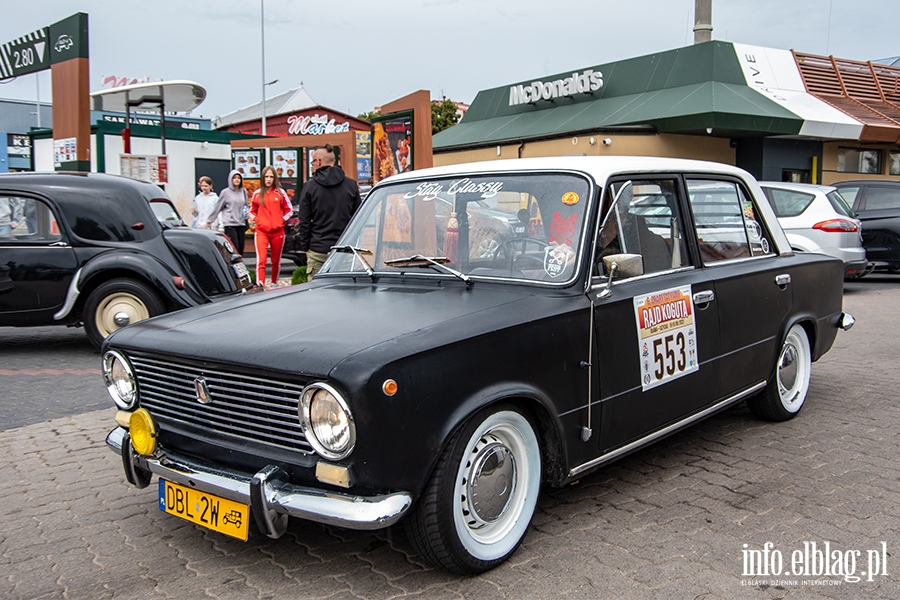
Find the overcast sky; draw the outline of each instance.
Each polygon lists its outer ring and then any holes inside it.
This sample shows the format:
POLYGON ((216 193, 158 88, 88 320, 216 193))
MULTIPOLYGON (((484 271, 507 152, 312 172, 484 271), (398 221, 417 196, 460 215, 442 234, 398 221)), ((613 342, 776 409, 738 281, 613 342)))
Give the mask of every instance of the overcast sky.
MULTIPOLYGON (((693 0, 378 0, 335 0, 315 3, 297 0, 265 0, 265 81, 279 80, 265 89, 268 97, 302 85, 320 105, 356 115, 420 89, 430 90, 432 95, 470 103, 480 90, 692 44, 693 0)), ((27 2, 6 0, 0 27, 1 44, 79 12, 89 14, 91 91, 101 90, 104 76, 195 81, 207 89, 207 99, 193 113, 210 119, 259 102, 262 96, 260 0, 42 0, 27 2)), ((871 60, 900 55, 900 3, 892 0, 713 0, 713 39, 863 60, 871 60)), ((0 85, 0 97, 35 100, 38 75, 42 101, 51 101, 49 70, 0 85)))

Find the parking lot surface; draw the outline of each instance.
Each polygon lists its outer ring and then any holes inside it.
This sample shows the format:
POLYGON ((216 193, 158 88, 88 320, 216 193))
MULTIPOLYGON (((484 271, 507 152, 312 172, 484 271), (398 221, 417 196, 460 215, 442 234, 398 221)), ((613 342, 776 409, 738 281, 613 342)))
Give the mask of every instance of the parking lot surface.
POLYGON ((814 365, 809 400, 798 418, 778 425, 756 421, 744 406, 733 408, 581 479, 576 485, 543 493, 530 533, 508 563, 477 577, 457 577, 427 566, 414 554, 401 526, 380 532, 355 532, 294 520, 279 541, 255 535, 246 544, 194 526, 158 510, 156 482, 142 491, 125 484, 120 461, 103 443, 114 419, 111 405, 99 375, 99 356, 79 344, 71 330, 0 330, 1 427, 0 445, 0 598, 523 598, 899 598, 900 594, 900 408, 896 396, 900 385, 900 276, 877 275, 846 285, 844 307, 858 319, 854 330, 840 333, 832 351, 814 365))

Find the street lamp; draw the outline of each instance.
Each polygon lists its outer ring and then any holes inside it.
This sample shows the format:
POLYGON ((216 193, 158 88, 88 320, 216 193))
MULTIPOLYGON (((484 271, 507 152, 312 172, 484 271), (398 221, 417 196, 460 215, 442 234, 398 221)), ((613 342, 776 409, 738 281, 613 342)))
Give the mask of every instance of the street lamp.
POLYGON ((263 95, 262 100, 263 104, 262 109, 262 135, 266 135, 266 105, 265 107, 266 100, 265 87, 272 85, 278 82, 278 78, 263 84, 263 95))
POLYGON ((271 85, 279 81, 276 79, 266 83, 265 78, 265 47, 264 0, 260 0, 261 16, 261 82, 262 100, 261 135, 266 136, 266 94, 265 90, 266 86, 271 85))

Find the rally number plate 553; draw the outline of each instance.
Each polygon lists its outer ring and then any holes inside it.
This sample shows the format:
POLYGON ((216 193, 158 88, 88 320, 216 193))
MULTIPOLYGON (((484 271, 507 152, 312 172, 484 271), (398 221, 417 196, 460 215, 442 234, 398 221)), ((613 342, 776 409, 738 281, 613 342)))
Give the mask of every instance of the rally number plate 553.
POLYGON ((217 532, 246 541, 249 534, 249 506, 244 504, 159 479, 159 507, 163 511, 217 532))

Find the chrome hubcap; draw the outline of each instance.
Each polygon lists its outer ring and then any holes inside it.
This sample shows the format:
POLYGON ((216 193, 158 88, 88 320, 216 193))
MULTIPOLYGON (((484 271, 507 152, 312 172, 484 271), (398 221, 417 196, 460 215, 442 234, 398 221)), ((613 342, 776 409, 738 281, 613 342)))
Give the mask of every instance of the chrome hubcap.
POLYGON ((514 456, 506 446, 497 438, 489 434, 480 439, 471 452, 472 457, 468 465, 465 485, 464 512, 468 517, 467 522, 470 528, 478 528, 497 521, 502 517, 510 505, 516 481, 516 468, 514 456))
POLYGON ((793 389, 797 381, 798 369, 798 357, 796 348, 792 345, 788 345, 783 349, 781 360, 779 366, 779 381, 781 385, 781 389, 786 393, 793 389))
POLYGON ((124 327, 130 323, 130 317, 125 311, 120 311, 115 314, 113 318, 114 323, 119 327, 124 327))

